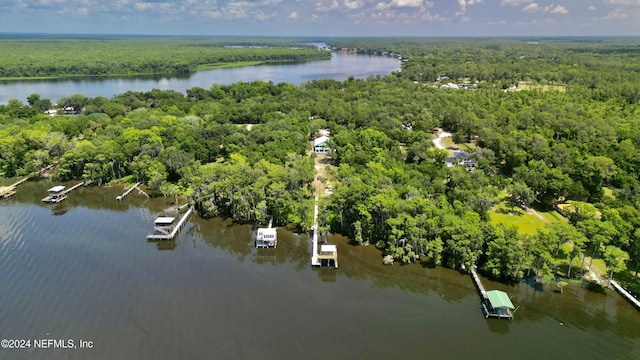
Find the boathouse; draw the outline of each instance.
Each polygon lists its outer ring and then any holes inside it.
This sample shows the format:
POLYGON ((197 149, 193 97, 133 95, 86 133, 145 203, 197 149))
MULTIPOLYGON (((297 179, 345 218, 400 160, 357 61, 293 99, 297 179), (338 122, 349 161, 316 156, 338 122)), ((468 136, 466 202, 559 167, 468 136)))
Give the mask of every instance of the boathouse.
POLYGON ((327 262, 327 265, 333 263, 334 267, 338 269, 337 246, 333 244, 324 244, 320 246, 320 250, 316 258, 321 262, 327 262))
POLYGON ((168 240, 172 238, 173 227, 175 221, 175 217, 159 216, 154 222, 154 226, 153 233, 147 236, 147 239, 152 240, 168 240))
POLYGON ((258 228, 256 236, 255 244, 256 248, 268 248, 273 247, 274 249, 277 245, 277 229, 272 226, 273 219, 271 219, 267 228, 258 228))
POLYGON ((498 290, 492 290, 486 292, 487 297, 487 301, 485 301, 485 317, 491 317, 504 318, 511 319, 513 315, 515 308, 509 297, 505 292, 498 290))
POLYGON ((182 216, 177 222, 175 217, 163 216, 158 217, 154 222, 154 228, 153 233, 147 235, 147 241, 166 240, 172 240, 176 236, 179 231, 184 225, 189 215, 193 212, 194 208, 192 205, 182 216))
POLYGON ((43 202, 57 203, 65 199, 66 198, 65 193, 66 195, 65 186, 59 185, 60 186, 55 186, 49 189, 48 190, 48 196, 42 199, 43 202))

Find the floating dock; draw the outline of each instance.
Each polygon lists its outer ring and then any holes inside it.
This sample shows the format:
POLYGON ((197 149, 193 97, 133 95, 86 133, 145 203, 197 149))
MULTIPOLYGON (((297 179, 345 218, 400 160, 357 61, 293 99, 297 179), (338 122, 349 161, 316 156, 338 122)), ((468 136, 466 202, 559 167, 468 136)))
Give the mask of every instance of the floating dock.
POLYGON ((277 245, 277 229, 272 227, 273 218, 269 221, 268 228, 258 228, 255 243, 255 248, 275 248, 277 245))
POLYGON ((627 291, 614 280, 611 280, 610 283, 618 293, 619 293, 633 305, 637 308, 636 309, 640 310, 640 301, 627 291))
POLYGON ((53 203, 58 203, 66 199, 68 193, 85 184, 82 182, 75 185, 68 189, 61 185, 53 187, 48 190, 49 195, 41 200, 44 202, 53 203))
POLYGON ((191 213, 194 209, 192 205, 182 216, 179 221, 175 223, 175 217, 164 217, 166 216, 158 217, 154 222, 154 231, 146 237, 148 241, 167 240, 172 240, 176 236, 179 231, 184 225, 187 219, 191 213))
POLYGON ((505 292, 497 290, 486 291, 478 275, 474 266, 470 270, 473 281, 477 288, 481 296, 481 302, 485 318, 493 317, 501 319, 512 319, 513 315, 517 309, 513 305, 509 297, 505 292))

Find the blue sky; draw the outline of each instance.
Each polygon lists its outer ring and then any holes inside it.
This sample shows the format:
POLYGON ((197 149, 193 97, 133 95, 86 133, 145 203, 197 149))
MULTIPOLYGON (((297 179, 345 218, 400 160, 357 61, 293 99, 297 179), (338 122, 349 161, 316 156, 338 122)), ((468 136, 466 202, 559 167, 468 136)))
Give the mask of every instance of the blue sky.
POLYGON ((0 0, 0 32, 104 33, 109 34, 242 35, 304 36, 581 36, 604 35, 640 35, 640 0, 366 0, 158 0, 0 0))

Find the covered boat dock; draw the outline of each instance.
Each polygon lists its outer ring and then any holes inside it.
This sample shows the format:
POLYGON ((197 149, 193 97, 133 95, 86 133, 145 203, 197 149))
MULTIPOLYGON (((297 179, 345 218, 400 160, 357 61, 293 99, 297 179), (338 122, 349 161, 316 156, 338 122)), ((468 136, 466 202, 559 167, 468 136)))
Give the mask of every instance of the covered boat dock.
POLYGON ((509 297, 505 292, 498 290, 492 290, 486 292, 487 296, 486 300, 482 302, 486 318, 491 317, 511 319, 516 309, 509 297))

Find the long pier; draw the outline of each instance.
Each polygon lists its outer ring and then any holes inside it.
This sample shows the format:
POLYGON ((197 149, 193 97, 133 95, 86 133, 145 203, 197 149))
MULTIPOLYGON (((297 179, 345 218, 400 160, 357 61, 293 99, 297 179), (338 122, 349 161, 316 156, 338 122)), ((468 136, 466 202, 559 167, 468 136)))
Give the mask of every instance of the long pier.
MULTIPOLYGON (((500 319, 510 319, 513 317, 513 313, 518 309, 513 310, 504 306, 504 304, 495 309, 480 279, 474 266, 472 266, 470 271, 473 281, 477 288, 482 298, 481 303, 485 317, 485 318, 494 317, 500 319)), ((500 292, 496 290, 493 290, 492 293, 498 292, 503 294, 506 298, 506 293, 500 292)), ((508 300, 509 306, 513 306, 508 300)), ((499 301, 502 303, 505 301, 499 301)), ((494 297, 496 294, 493 294, 494 297)))
POLYGON ((488 296, 484 287, 476 271, 475 267, 472 266, 470 271, 472 276, 473 281, 476 286, 482 297, 483 302, 488 300, 488 296))
POLYGON ((314 212, 314 224, 312 228, 313 233, 312 240, 311 266, 319 266, 322 264, 318 258, 318 227, 317 223, 318 211, 318 195, 315 199, 314 212))
POLYGON ((176 236, 179 231, 184 225, 187 219, 194 209, 192 205, 183 215, 180 219, 176 225, 171 228, 171 231, 166 233, 162 231, 153 231, 155 232, 146 236, 147 240, 172 240, 176 236))
POLYGON ((81 182, 67 189, 64 189, 64 186, 57 186, 53 188, 49 189, 49 195, 41 200, 44 202, 58 203, 66 199, 66 195, 77 188, 84 185, 84 182, 81 182))
POLYGON ((65 195, 69 193, 79 187, 84 185, 84 182, 81 182, 75 185, 70 188, 63 191, 63 195, 65 195))
POLYGON ((140 185, 141 185, 141 182, 137 182, 137 183, 127 190, 121 195, 116 197, 116 200, 119 201, 123 200, 126 196, 127 196, 135 189, 140 185))
POLYGON ((619 293, 633 305, 637 308, 636 309, 640 310, 640 301, 633 296, 633 295, 628 292, 614 280, 611 280, 610 283, 618 293, 619 293))

